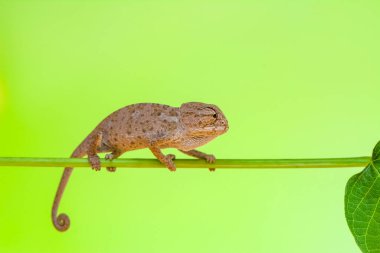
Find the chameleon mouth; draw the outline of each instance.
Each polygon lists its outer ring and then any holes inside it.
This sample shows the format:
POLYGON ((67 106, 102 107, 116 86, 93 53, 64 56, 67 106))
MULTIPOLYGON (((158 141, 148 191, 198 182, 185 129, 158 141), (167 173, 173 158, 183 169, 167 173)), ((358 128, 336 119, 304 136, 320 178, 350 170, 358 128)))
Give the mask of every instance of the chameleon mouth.
POLYGON ((224 125, 224 126, 217 127, 217 131, 222 131, 223 133, 228 131, 229 128, 228 125, 224 125))
POLYGON ((222 126, 217 126, 206 128, 206 130, 220 132, 224 133, 225 132, 229 129, 228 125, 220 125, 222 126))

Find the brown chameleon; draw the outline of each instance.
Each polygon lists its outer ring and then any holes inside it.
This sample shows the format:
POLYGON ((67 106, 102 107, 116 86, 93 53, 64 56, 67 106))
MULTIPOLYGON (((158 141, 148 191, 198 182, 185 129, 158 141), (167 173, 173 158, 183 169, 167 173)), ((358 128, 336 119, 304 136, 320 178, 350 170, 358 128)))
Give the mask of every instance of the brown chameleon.
MULTIPOLYGON (((79 158, 87 155, 89 162, 94 170, 99 171, 101 167, 100 161, 97 153, 106 152, 105 158, 109 160, 115 159, 127 151, 145 148, 149 148, 156 158, 171 171, 177 170, 174 163, 175 156, 171 154, 165 155, 161 152, 161 149, 168 148, 175 148, 188 155, 205 160, 210 163, 215 162, 215 157, 196 150, 194 149, 205 144, 228 130, 228 122, 221 110, 216 105, 206 104, 197 102, 183 103, 179 108, 166 105, 149 103, 144 103, 129 105, 114 112, 102 121, 84 140, 74 151, 70 157, 79 158)), ((52 220, 56 229, 60 231, 66 231, 70 225, 69 217, 63 213, 57 216, 57 212, 60 201, 66 185, 72 172, 73 168, 67 167, 64 171, 56 194, 52 210, 52 220)), ((109 167, 107 171, 114 172, 117 168, 109 167)))

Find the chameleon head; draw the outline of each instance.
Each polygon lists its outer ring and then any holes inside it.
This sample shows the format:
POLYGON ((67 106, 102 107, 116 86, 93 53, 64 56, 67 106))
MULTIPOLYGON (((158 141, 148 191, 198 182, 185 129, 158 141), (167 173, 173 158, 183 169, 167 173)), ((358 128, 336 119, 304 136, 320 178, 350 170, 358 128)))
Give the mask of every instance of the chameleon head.
POLYGON ((196 102, 183 103, 179 109, 180 113, 180 120, 184 126, 189 132, 190 134, 201 137, 201 136, 205 136, 209 137, 213 136, 215 137, 224 133, 228 130, 228 122, 226 118, 220 109, 215 105, 196 102))

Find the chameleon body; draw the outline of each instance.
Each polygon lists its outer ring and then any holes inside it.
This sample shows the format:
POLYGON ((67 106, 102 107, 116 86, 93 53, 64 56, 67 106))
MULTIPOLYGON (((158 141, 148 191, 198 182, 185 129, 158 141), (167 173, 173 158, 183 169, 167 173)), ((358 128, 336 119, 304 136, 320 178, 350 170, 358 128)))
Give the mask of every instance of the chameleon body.
MULTIPOLYGON (((149 103, 133 104, 120 109, 114 112, 104 119, 82 142, 72 153, 71 157, 76 158, 87 156, 93 170, 99 171, 101 167, 100 161, 97 153, 110 152, 104 156, 110 160, 115 159, 127 151, 145 148, 149 148, 157 159, 162 163, 171 171, 175 171, 176 167, 173 161, 175 156, 171 154, 165 156, 160 149, 169 148, 175 148, 188 155, 205 160, 210 163, 215 162, 215 157, 193 149, 205 144, 228 130, 228 122, 221 110, 215 105, 193 102, 183 104, 179 107, 173 107, 166 105, 149 103)), ((54 201, 52 211, 52 220, 56 229, 60 231, 66 231, 70 225, 69 217, 63 213, 57 216, 57 212, 60 201, 66 185, 73 170, 70 166, 64 169, 64 171, 54 201)), ((117 168, 107 168, 108 171, 114 172, 117 168)))

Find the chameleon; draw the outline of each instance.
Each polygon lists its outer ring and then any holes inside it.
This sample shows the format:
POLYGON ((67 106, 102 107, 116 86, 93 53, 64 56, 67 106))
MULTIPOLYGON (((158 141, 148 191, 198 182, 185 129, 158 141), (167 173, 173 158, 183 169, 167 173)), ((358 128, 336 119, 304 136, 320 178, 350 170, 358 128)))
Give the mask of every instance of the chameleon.
MULTIPOLYGON (((214 163, 216 159, 214 155, 204 153, 194 149, 207 143, 228 130, 228 121, 220 109, 215 105, 197 102, 184 103, 179 107, 173 107, 166 105, 154 103, 143 103, 128 105, 112 113, 99 123, 96 127, 79 145, 73 152, 71 158, 79 158, 87 156, 89 162, 93 170, 98 171, 102 168, 98 153, 106 153, 105 160, 112 160, 117 158, 125 152, 138 149, 149 148, 155 157, 171 171, 175 171, 176 167, 174 162, 175 156, 172 154, 164 155, 161 150, 167 148, 174 148, 190 156, 205 160, 209 163, 214 163)), ((66 231, 70 226, 70 219, 64 212, 57 216, 57 212, 63 193, 73 169, 72 167, 66 167, 63 172, 55 197, 52 209, 52 219, 54 227, 59 231, 66 231)), ((116 167, 107 167, 108 172, 116 172, 116 167)), ((215 170, 210 167, 210 171, 215 170)))

